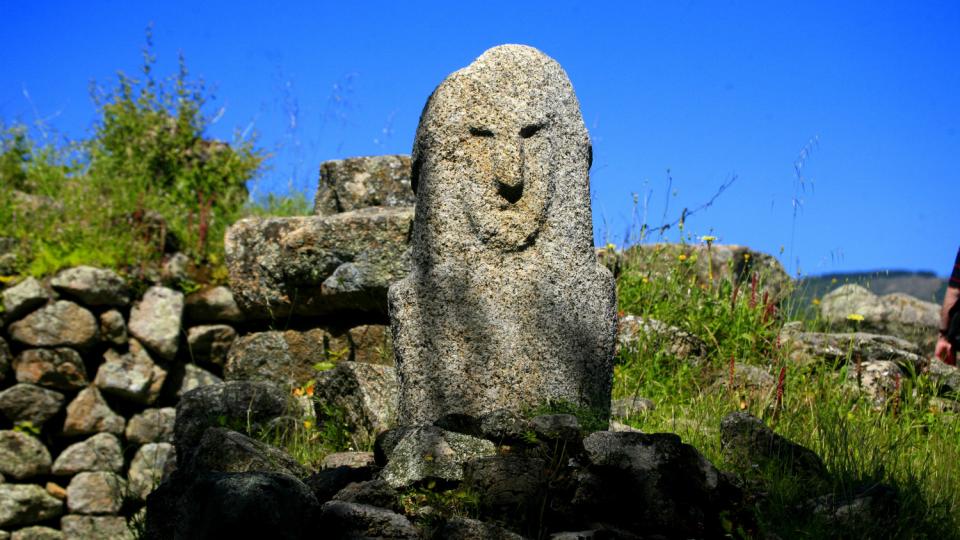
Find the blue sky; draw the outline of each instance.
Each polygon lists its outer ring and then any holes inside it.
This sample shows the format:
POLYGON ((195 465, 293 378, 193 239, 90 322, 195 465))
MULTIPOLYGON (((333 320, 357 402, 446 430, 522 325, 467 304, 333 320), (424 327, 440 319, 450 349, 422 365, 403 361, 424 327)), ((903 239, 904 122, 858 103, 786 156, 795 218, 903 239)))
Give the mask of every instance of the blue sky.
POLYGON ((592 184, 597 242, 622 242, 635 213, 654 227, 708 201, 726 180, 737 179, 711 206, 688 219, 686 231, 695 237, 708 234, 780 256, 789 271, 807 274, 875 269, 925 269, 947 274, 960 241, 958 204, 960 129, 960 2, 496 2, 284 2, 273 5, 238 2, 5 2, 0 22, 0 120, 44 123, 46 132, 77 138, 87 135, 96 117, 89 95, 91 81, 109 88, 118 70, 138 75, 146 26, 151 22, 159 73, 172 74, 181 51, 193 76, 202 77, 215 95, 206 112, 216 119, 209 134, 224 139, 256 134, 258 145, 271 154, 270 167, 253 187, 258 194, 315 189, 319 162, 350 156, 409 152, 420 111, 429 93, 446 76, 498 43, 523 43, 537 47, 562 63, 575 86, 594 145, 592 184), (799 178, 793 165, 807 148, 799 178))

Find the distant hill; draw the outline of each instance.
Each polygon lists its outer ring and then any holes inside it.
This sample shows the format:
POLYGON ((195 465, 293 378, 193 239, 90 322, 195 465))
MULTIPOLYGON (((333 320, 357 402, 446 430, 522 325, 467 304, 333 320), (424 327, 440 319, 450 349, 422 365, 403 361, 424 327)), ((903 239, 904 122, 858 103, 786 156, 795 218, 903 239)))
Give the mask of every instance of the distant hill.
POLYGON ((803 278, 800 282, 796 295, 797 300, 801 301, 800 305, 807 305, 815 298, 819 298, 842 285, 852 283, 861 285, 879 295, 883 295, 896 292, 908 294, 922 300, 941 303, 947 286, 947 279, 939 277, 933 272, 925 271, 882 270, 878 271, 827 274, 803 278))

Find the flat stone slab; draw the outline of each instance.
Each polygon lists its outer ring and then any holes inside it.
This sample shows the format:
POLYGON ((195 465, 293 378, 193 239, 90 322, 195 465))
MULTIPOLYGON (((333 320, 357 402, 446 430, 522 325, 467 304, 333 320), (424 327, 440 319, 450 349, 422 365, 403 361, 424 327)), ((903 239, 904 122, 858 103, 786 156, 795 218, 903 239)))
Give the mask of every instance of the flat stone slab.
POLYGON ((225 238, 226 256, 234 298, 248 318, 275 319, 290 315, 321 316, 347 311, 374 313, 386 317, 386 291, 390 284, 404 276, 410 269, 405 252, 414 210, 409 207, 372 207, 326 216, 275 218, 249 218, 241 220, 230 227, 225 238))
POLYGON ((415 203, 415 196, 410 183, 411 162, 409 155, 384 155, 382 156, 356 157, 339 160, 333 160, 322 163, 320 169, 320 179, 315 200, 314 214, 321 216, 350 211, 372 206, 403 206, 412 207, 415 203))

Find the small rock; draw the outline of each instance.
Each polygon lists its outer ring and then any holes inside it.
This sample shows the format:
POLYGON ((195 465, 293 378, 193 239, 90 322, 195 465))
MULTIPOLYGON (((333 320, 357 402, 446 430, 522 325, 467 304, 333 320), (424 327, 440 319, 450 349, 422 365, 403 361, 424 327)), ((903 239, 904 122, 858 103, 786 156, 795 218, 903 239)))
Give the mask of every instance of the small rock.
POLYGON ((8 330, 12 339, 25 345, 36 347, 53 347, 64 346, 84 348, 94 344, 97 338, 98 326, 96 319, 91 312, 72 302, 61 300, 34 311, 22 319, 10 325, 8 330))
POLYGON ((642 431, 627 424, 615 421, 610 421, 609 432, 627 432, 642 433, 642 431))
POLYGON ((372 506, 341 501, 329 501, 322 506, 319 527, 333 537, 340 538, 375 538, 408 539, 412 540, 421 538, 420 531, 405 517, 389 510, 372 506))
POLYGON ((118 516, 102 516, 68 515, 61 518, 61 529, 66 540, 134 540, 134 535, 128 526, 125 518, 118 516))
MULTIPOLYGON (((733 383, 736 388, 747 388, 759 390, 769 390, 775 387, 776 383, 776 379, 766 369, 756 366, 739 362, 734 362, 734 372, 733 383)), ((719 372, 714 384, 718 386, 730 385, 729 369, 719 370, 719 372)))
POLYGON ((187 363, 177 367, 181 368, 174 374, 174 380, 179 381, 172 386, 176 389, 175 394, 178 398, 195 389, 205 386, 220 384, 223 382, 220 378, 206 370, 195 365, 187 363))
POLYGON ((618 351, 627 351, 636 352, 641 349, 645 351, 664 351, 677 358, 689 360, 694 363, 698 363, 704 359, 708 349, 705 343, 695 335, 657 320, 631 315, 627 315, 619 319, 617 345, 618 351))
POLYGON ((171 474, 176 467, 176 451, 171 443, 148 443, 140 447, 132 459, 128 473, 129 494, 141 500, 145 500, 148 495, 166 478, 171 474))
POLYGON ((398 386, 395 369, 387 366, 355 362, 341 362, 333 369, 322 372, 316 376, 315 396, 317 418, 321 421, 330 416, 331 410, 343 415, 343 420, 360 439, 373 440, 377 434, 392 427, 396 421, 396 409, 398 386))
POLYGON ((219 427, 211 427, 205 431, 190 463, 184 470, 189 474, 197 472, 223 472, 230 473, 253 472, 277 472, 300 478, 306 478, 310 473, 286 452, 262 442, 253 439, 235 431, 219 427))
POLYGON ((236 331, 230 326, 224 324, 193 326, 188 331, 188 342, 191 356, 195 362, 206 362, 221 366, 225 364, 230 347, 237 336, 236 331))
POLYGON ((151 404, 158 398, 167 374, 165 370, 154 363, 149 354, 136 339, 130 339, 129 353, 121 354, 112 349, 107 351, 104 355, 104 362, 100 366, 97 372, 94 383, 103 392, 121 397, 142 404, 151 404))
POLYGON ((167 257, 162 264, 161 277, 163 282, 171 285, 185 281, 189 278, 189 272, 190 260, 188 256, 181 252, 177 252, 167 257))
POLYGON ((57 392, 26 383, 21 383, 0 392, 0 410, 12 423, 31 422, 35 427, 40 427, 61 410, 64 402, 64 396, 57 392))
POLYGON ((337 452, 326 455, 321 463, 321 469, 335 468, 344 466, 356 468, 371 467, 375 465, 375 461, 373 452, 337 452))
POLYGON ((197 291, 191 294, 186 298, 186 318, 193 323, 227 322, 241 322, 245 319, 243 313, 238 306, 230 289, 222 285, 197 291))
POLYGON ((525 440, 527 433, 533 430, 529 422, 517 413, 506 409, 501 409, 484 414, 480 420, 483 437, 496 443, 517 442, 525 440))
POLYGON ((47 482, 45 486, 46 491, 52 496, 60 500, 65 501, 66 499, 66 489, 59 485, 53 482, 47 482))
POLYGON ((902 383, 903 373, 896 363, 890 361, 879 360, 860 362, 849 367, 847 371, 847 384, 861 391, 870 397, 876 407, 881 407, 895 395, 902 383))
POLYGON ((126 306, 130 301, 130 292, 123 278, 111 270, 84 266, 63 270, 51 279, 51 286, 63 294, 72 297, 89 306, 126 306))
POLYGON ((568 414, 548 414, 534 417, 530 421, 531 427, 540 439, 565 441, 568 442, 578 441, 581 437, 581 426, 576 416, 568 414))
POLYGON ((176 409, 172 407, 155 409, 147 409, 131 418, 127 424, 125 433, 127 441, 137 444, 164 442, 173 442, 173 435, 176 409))
POLYGON ((119 435, 124 432, 125 422, 124 418, 113 411, 106 402, 96 387, 91 386, 81 391, 67 407, 67 413, 63 429, 63 435, 70 436, 91 434, 106 432, 119 435))
POLYGON ((115 345, 122 345, 128 342, 128 337, 126 323, 121 313, 117 310, 111 309, 100 314, 100 329, 101 337, 106 341, 115 345))
POLYGON ((4 312, 4 318, 9 321, 15 320, 45 304, 52 298, 52 294, 36 278, 28 277, 14 286, 2 291, 2 297, 4 312))
POLYGON ((22 383, 30 383, 45 387, 67 391, 78 390, 88 385, 86 369, 81 355, 73 349, 63 347, 51 349, 28 349, 23 351, 14 363, 17 380, 22 383))
POLYGON ((124 463, 123 453, 119 439, 111 433, 99 433, 85 440, 71 445, 62 451, 53 464, 52 473, 59 476, 69 476, 82 472, 104 471, 118 473, 122 470, 124 463))
POLYGON ((641 413, 652 411, 655 409, 655 403, 651 400, 644 398, 635 396, 630 398, 616 399, 611 402, 611 417, 621 419, 626 419, 641 413))
POLYGON ((851 365, 857 362, 880 360, 892 361, 905 368, 909 366, 918 371, 925 367, 926 361, 920 348, 914 343, 894 336, 873 334, 861 332, 826 333, 789 331, 782 331, 782 345, 789 353, 790 360, 800 363, 822 362, 835 366, 845 364, 851 365))
POLYGON ((100 472, 82 472, 74 476, 67 488, 67 506, 71 514, 117 514, 121 508, 126 487, 125 481, 115 473, 98 471, 100 472))
POLYGON ((9 540, 62 540, 64 537, 63 533, 59 530, 43 526, 31 526, 14 531, 9 540))
POLYGON ((323 329, 313 329, 305 332, 291 330, 259 332, 246 335, 235 340, 229 351, 224 371, 224 377, 228 380, 270 380, 287 387, 301 386, 313 379, 316 374, 315 364, 328 360, 327 344, 331 338, 323 329))
POLYGON ((399 497, 399 493, 385 481, 378 479, 351 483, 339 491, 333 496, 333 500, 374 506, 400 512, 399 497))
POLYGON ((39 440, 32 436, 12 430, 0 431, 0 473, 17 480, 22 480, 36 476, 47 474, 50 469, 51 457, 46 447, 39 440))
POLYGON ((539 511, 544 501, 547 485, 546 469, 547 464, 544 459, 510 455, 497 455, 478 458, 467 462, 464 468, 465 483, 479 495, 481 507, 499 516, 515 516, 523 520, 529 512, 539 511))
POLYGON ((495 446, 490 441, 443 430, 434 426, 423 426, 409 429, 387 455, 387 464, 381 473, 381 478, 396 488, 403 488, 428 478, 453 481, 463 480, 463 464, 473 459, 496 453, 495 446))
POLYGON ((951 392, 960 392, 960 369, 956 366, 947 364, 933 357, 930 361, 928 370, 929 376, 939 386, 942 393, 951 392))
POLYGON ((29 484, 0 484, 0 527, 11 527, 29 525, 46 521, 57 517, 63 514, 63 503, 57 499, 49 495, 42 486, 29 484))
POLYGON ((129 332, 151 350, 157 353, 162 359, 172 360, 177 354, 184 302, 183 293, 162 286, 154 286, 147 290, 142 299, 132 307, 128 326, 129 332))

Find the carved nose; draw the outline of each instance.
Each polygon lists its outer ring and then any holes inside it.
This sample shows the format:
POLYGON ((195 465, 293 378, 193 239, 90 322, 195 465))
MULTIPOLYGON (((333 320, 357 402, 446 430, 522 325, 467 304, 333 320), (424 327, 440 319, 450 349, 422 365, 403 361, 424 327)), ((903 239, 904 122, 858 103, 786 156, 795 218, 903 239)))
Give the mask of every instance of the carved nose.
POLYGON ((522 178, 518 178, 516 182, 512 184, 499 181, 497 181, 497 191, 500 196, 507 201, 512 204, 516 203, 522 196, 523 192, 523 183, 522 178))

